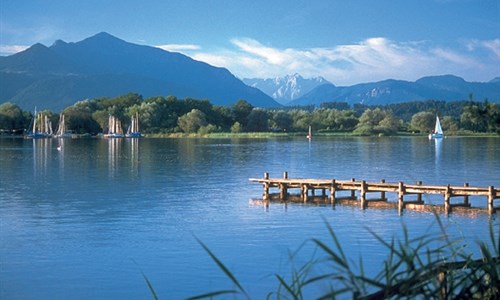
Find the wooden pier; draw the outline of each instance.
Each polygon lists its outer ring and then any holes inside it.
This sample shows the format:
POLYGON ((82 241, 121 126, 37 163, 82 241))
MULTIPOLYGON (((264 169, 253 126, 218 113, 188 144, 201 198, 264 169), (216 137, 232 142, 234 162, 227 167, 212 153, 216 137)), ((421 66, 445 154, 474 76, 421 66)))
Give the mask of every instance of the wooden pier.
POLYGON ((288 178, 288 172, 284 172, 282 178, 270 178, 268 173, 264 173, 264 178, 249 178, 250 181, 263 184, 264 190, 263 198, 266 202, 271 199, 270 188, 278 188, 280 194, 276 196, 280 200, 286 200, 293 196, 289 191, 291 189, 300 189, 299 199, 304 202, 308 202, 311 196, 316 198, 316 191, 321 191, 321 198, 328 200, 333 205, 342 200, 348 199, 352 202, 353 201, 363 209, 367 208, 368 203, 379 202, 385 203, 384 206, 397 207, 400 212, 405 208, 410 207, 417 209, 426 205, 422 199, 422 195, 427 194, 436 194, 443 195, 445 204, 441 206, 445 213, 450 213, 454 207, 463 207, 472 209, 469 199, 470 196, 484 196, 487 201, 487 211, 491 214, 495 213, 499 208, 494 206, 494 200, 500 199, 500 189, 491 186, 487 187, 471 187, 467 182, 462 186, 454 186, 448 185, 444 186, 428 185, 423 185, 420 181, 414 184, 409 184, 401 182, 395 183, 387 183, 383 179, 379 182, 375 182, 357 181, 353 178, 349 180, 323 179, 312 179, 288 178), (388 192, 397 194, 397 202, 389 202, 386 196, 388 192), (348 190, 351 195, 337 199, 336 193, 348 190), (368 199, 366 195, 370 193, 377 193, 380 197, 373 199, 368 199), (450 200, 454 197, 461 197, 462 201, 457 203, 450 200), (416 199, 404 199, 408 195, 416 195, 416 199), (357 191, 359 195, 359 199, 355 197, 357 191))

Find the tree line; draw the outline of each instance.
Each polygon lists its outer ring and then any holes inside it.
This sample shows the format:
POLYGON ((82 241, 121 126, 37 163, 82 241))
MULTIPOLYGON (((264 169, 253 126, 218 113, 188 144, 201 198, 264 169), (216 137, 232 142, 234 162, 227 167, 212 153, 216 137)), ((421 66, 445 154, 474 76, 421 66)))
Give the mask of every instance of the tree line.
MULTIPOLYGON (((199 100, 190 98, 178 99, 174 96, 162 97, 152 97, 145 99, 139 94, 130 93, 113 98, 105 97, 80 101, 62 111, 65 117, 67 128, 75 133, 96 135, 107 131, 109 114, 118 117, 126 127, 130 122, 132 116, 138 114, 141 133, 148 134, 191 133, 204 134, 219 132, 306 132, 310 126, 317 132, 342 132, 360 135, 392 135, 399 132, 430 133, 434 127, 436 115, 440 116, 443 129, 448 135, 463 131, 478 133, 500 133, 500 105, 488 101, 480 102, 471 100, 450 102, 433 100, 409 102, 379 106, 369 106, 358 104, 351 106, 344 102, 333 102, 323 103, 320 107, 308 106, 267 109, 255 107, 243 99, 229 107, 213 105, 207 100, 199 100)), ((22 132, 28 129, 33 118, 33 112, 24 111, 17 105, 8 102, 0 105, 0 129, 4 132, 22 132)), ((47 115, 53 124, 57 124, 59 114, 45 109, 42 114, 47 115)))

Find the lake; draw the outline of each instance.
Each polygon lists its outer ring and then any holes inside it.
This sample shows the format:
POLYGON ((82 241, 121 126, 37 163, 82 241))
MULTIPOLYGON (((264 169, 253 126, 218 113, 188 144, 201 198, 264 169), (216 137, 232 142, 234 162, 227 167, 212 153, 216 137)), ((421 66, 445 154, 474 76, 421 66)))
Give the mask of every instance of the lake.
MULTIPOLYGON (((318 137, 311 140, 296 138, 242 139, 45 139, 32 140, 0 138, 0 299, 153 299, 142 274, 149 279, 160 299, 180 299, 220 289, 235 288, 197 241, 202 241, 233 273, 254 299, 261 299, 277 288, 276 274, 290 276, 292 268, 290 253, 300 249, 296 265, 311 258, 315 248, 309 240, 315 237, 332 245, 325 222, 331 225, 349 257, 356 261, 362 256, 368 274, 377 272, 388 251, 373 237, 368 228, 385 239, 401 236, 404 223, 412 236, 440 232, 434 214, 407 210, 400 216, 396 210, 342 206, 271 203, 268 208, 262 205, 262 186, 247 179, 269 172, 272 177, 280 177, 287 170, 290 177, 350 179, 413 183, 421 179, 424 184, 487 186, 500 186, 500 138, 447 138, 439 142, 422 137, 318 137)), ((476 216, 452 214, 441 218, 450 237, 461 239, 470 252, 479 257, 478 241, 489 241, 489 224, 498 232, 500 223, 497 215, 480 214, 476 216)), ((471 205, 486 207, 486 197, 471 197, 471 205)), ((442 203, 442 196, 424 196, 424 201, 442 203)), ((390 192, 387 197, 393 201, 398 197, 390 192)))

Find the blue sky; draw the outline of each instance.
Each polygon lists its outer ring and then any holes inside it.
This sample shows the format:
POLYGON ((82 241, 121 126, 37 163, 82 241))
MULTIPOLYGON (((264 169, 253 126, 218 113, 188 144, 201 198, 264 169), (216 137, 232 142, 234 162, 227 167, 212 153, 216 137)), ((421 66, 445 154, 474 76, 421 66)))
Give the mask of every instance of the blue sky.
POLYGON ((454 74, 471 81, 488 81, 500 75, 500 0, 310 0, 306 1, 256 0, 187 0, 183 1, 157 0, 122 0, 118 1, 94 0, 28 0, 24 1, 0 0, 0 55, 10 55, 35 43, 40 43, 49 46, 58 38, 68 42, 76 42, 100 32, 104 31, 129 42, 159 47, 171 51, 176 51, 216 66, 225 67, 240 78, 253 77, 266 78, 298 73, 306 77, 322 76, 336 85, 345 85, 387 79, 415 80, 426 75, 454 74))

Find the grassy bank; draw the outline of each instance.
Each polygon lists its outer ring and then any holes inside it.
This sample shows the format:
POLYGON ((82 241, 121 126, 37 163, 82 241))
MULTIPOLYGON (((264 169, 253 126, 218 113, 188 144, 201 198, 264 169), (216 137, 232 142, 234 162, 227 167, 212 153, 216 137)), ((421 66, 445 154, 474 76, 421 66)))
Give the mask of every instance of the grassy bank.
MULTIPOLYGON (((292 137, 302 137, 306 138, 307 134, 306 132, 254 132, 234 133, 223 132, 219 133, 200 134, 194 133, 169 133, 145 134, 144 137, 149 138, 258 138, 269 138, 292 137)), ((496 137, 500 138, 500 135, 489 133, 475 133, 467 131, 462 131, 446 135, 446 137, 496 137)), ((360 137, 362 135, 357 135, 352 132, 318 132, 313 134, 313 139, 316 137, 356 137, 356 136, 360 137)), ((427 134, 404 132, 398 132, 398 133, 390 136, 420 137, 427 137, 427 134)), ((383 135, 372 135, 375 136, 385 136, 383 135)))

